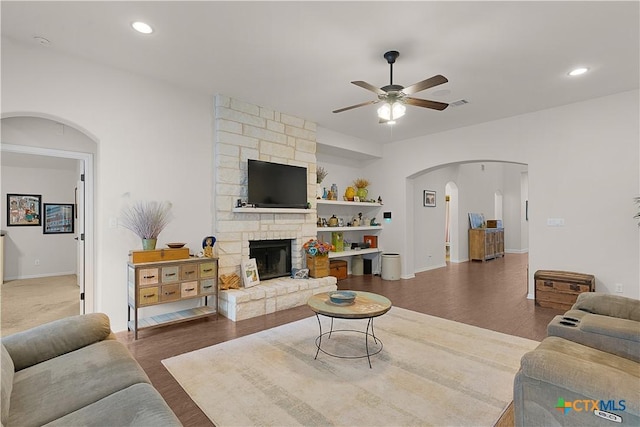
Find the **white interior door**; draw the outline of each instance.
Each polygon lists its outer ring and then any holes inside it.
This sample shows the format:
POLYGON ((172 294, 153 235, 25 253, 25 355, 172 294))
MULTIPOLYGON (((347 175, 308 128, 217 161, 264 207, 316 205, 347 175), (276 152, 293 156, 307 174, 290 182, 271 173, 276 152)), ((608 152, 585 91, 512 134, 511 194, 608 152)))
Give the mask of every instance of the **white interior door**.
POLYGON ((80 314, 85 314, 85 220, 85 207, 84 162, 79 160, 81 172, 80 179, 76 182, 75 219, 75 230, 77 245, 77 260, 76 264, 77 274, 77 283, 79 288, 80 308, 80 314))

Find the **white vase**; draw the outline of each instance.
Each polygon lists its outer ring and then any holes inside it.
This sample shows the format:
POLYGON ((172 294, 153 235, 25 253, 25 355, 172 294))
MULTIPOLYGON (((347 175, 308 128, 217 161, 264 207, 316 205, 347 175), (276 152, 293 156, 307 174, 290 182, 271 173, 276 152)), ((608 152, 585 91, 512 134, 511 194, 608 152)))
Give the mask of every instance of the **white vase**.
POLYGON ((321 184, 317 184, 317 188, 316 197, 318 199, 322 199, 324 193, 323 188, 321 184))

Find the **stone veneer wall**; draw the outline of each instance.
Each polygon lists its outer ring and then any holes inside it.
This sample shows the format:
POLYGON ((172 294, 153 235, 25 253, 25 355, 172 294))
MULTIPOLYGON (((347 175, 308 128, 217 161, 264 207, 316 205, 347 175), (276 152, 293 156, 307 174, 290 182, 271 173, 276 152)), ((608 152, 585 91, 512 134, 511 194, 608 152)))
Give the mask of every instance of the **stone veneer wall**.
POLYGON ((254 159, 306 167, 308 171, 308 198, 315 210, 316 183, 316 124, 302 119, 221 95, 216 95, 214 99, 214 204, 214 235, 217 240, 215 248, 219 261, 219 274, 240 273, 241 262, 249 258, 249 240, 292 239, 292 266, 300 269, 303 265, 302 244, 316 236, 316 215, 314 209, 309 213, 291 214, 273 213, 265 214, 232 212, 238 199, 247 200, 247 159, 254 159))

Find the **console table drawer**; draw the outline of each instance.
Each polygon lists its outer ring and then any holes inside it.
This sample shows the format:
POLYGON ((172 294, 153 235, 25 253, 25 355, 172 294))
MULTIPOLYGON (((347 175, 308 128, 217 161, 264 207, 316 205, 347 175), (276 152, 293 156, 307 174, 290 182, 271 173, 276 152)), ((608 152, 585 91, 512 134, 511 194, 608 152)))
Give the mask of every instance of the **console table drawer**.
POLYGON ((175 282, 179 280, 179 267, 177 266, 171 266, 169 267, 163 267, 162 270, 162 283, 168 283, 175 282))
POLYGON ((161 288, 160 301, 164 302, 174 300, 180 299, 181 295, 180 284, 169 284, 167 285, 163 285, 161 288))
POLYGON ((184 265, 182 266, 181 267, 181 280, 193 280, 197 279, 198 266, 196 265, 184 265))
POLYGON ((152 287, 142 288, 139 290, 140 300, 140 306, 145 305, 154 304, 159 301, 159 288, 156 286, 152 287))
POLYGON ((206 262, 208 263, 204 263, 200 264, 200 278, 216 277, 217 273, 216 263, 214 262, 206 262))
POLYGON ((204 295, 213 294, 215 293, 216 289, 215 280, 213 279, 208 279, 204 280, 200 280, 200 294, 204 295))
POLYGON ((185 282, 181 284, 181 297, 184 298, 196 296, 198 295, 198 282, 196 281, 192 281, 190 282, 185 282))
POLYGON ((139 285, 143 286, 148 285, 159 283, 159 268, 148 268, 146 269, 142 269, 138 270, 139 278, 139 285))

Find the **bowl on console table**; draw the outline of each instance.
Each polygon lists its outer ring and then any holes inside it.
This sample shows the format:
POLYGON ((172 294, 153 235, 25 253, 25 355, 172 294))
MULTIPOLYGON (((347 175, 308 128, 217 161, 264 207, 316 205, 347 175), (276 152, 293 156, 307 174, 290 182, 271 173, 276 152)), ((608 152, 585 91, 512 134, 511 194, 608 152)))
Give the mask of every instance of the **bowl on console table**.
POLYGON ((185 246, 185 243, 167 243, 167 246, 170 248, 181 248, 185 246))

